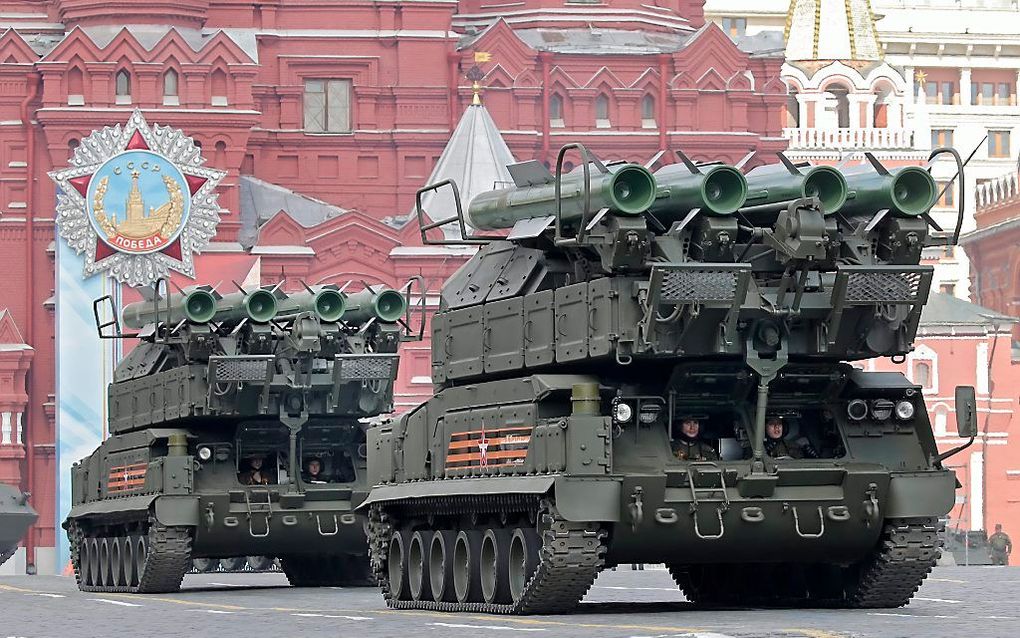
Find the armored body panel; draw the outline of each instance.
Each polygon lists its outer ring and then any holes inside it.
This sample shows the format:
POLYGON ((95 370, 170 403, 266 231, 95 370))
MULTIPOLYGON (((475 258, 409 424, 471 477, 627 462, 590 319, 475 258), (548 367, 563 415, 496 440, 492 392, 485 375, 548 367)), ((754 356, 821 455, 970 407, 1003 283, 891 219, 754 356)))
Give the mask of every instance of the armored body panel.
MULTIPOLYGON (((294 585, 360 585, 369 581, 362 519, 353 510, 367 493, 365 419, 391 411, 400 340, 408 335, 396 321, 403 321, 407 305, 405 294, 377 287, 349 296, 334 285, 288 295, 272 287, 223 295, 203 286, 124 308, 125 325, 141 329, 137 335, 123 335, 114 320, 100 325, 114 328, 114 336, 136 336, 140 340, 117 368, 109 388, 109 439, 72 469, 73 506, 66 522, 76 576, 83 591, 174 591, 192 565, 203 570, 223 558, 223 569, 244 569, 246 555, 258 569, 272 568, 274 556, 294 585), (348 315, 350 297, 360 300, 355 315, 348 315)), ((97 324, 104 303, 97 299, 97 324)))
MULTIPOLYGON (((501 210, 485 197, 486 217, 512 229, 507 237, 464 238, 481 250, 446 283, 433 324, 433 398, 415 410, 367 432, 372 490, 362 507, 368 513, 373 568, 390 607, 550 614, 574 607, 603 567, 632 562, 665 562, 687 598, 700 605, 765 604, 876 607, 905 605, 939 555, 937 520, 954 504, 955 477, 936 448, 920 389, 899 373, 864 372, 855 362, 880 357, 899 358, 911 350, 933 273, 919 262, 923 247, 955 243, 958 235, 935 232, 926 213, 935 199, 934 184, 923 170, 888 171, 875 161, 847 171, 793 164, 789 160, 742 175, 735 167, 694 163, 683 155, 679 164, 656 171, 656 199, 640 216, 598 199, 599 209, 576 210, 588 187, 572 178, 570 215, 559 202, 527 201, 543 171, 533 164, 512 170, 521 192, 500 194, 501 210)), ((622 171, 585 156, 595 189, 622 171)), ((973 399, 964 388, 959 396, 961 433, 972 437, 973 399)))
POLYGON ((37 514, 28 503, 28 495, 23 493, 16 487, 0 483, 0 566, 15 554, 19 542, 28 529, 37 518, 37 514))

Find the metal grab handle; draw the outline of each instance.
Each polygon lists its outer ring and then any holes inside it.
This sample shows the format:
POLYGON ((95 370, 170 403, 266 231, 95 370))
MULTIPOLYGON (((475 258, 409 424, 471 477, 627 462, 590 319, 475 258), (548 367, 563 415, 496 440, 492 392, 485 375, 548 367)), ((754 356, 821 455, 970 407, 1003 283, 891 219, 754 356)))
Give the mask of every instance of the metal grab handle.
POLYGON ((655 522, 666 525, 677 523, 678 518, 678 513, 672 508, 658 508, 655 513, 655 522))
POLYGON ((844 522, 850 520, 850 510, 845 506, 840 505, 836 506, 831 506, 827 508, 827 515, 830 520, 838 522, 844 522))
POLYGON ((525 321, 523 326, 522 333, 523 341, 528 344, 532 343, 531 330, 534 323, 530 320, 525 321))
POLYGON ((273 513, 272 508, 271 492, 267 489, 265 491, 267 498, 265 503, 258 502, 254 503, 256 505, 266 505, 268 511, 264 513, 265 533, 256 533, 254 530, 254 513, 252 509, 252 502, 250 498, 251 491, 245 490, 245 499, 248 512, 249 532, 252 537, 257 538, 269 537, 271 531, 270 524, 273 513))
POLYGON ((334 527, 333 531, 329 532, 324 532, 321 525, 321 516, 318 514, 316 514, 316 520, 317 524, 318 532, 321 536, 336 536, 339 532, 339 523, 336 514, 332 514, 333 518, 334 527))
POLYGON ((759 507, 744 507, 741 512, 741 517, 745 522, 756 523, 764 521, 765 517, 763 510, 759 507))
POLYGON ((825 524, 823 511, 821 506, 817 506, 817 512, 820 524, 820 530, 816 533, 806 533, 802 531, 799 522, 799 515, 796 507, 787 505, 792 511, 794 519, 796 533, 802 538, 809 539, 819 538, 825 534, 825 524))
POLYGON ((703 534, 699 528, 697 513, 697 508, 691 512, 693 519, 695 533, 700 539, 707 540, 714 540, 722 538, 725 533, 725 528, 722 516, 722 508, 718 507, 715 509, 719 526, 719 530, 718 534, 703 534))
POLYGON ((491 340, 492 328, 487 326, 483 331, 482 338, 482 348, 483 352, 489 352, 492 348, 491 344, 491 340))
POLYGON ((558 336, 567 336, 568 333, 565 330, 567 315, 568 314, 564 313, 557 316, 556 321, 556 331, 558 336))

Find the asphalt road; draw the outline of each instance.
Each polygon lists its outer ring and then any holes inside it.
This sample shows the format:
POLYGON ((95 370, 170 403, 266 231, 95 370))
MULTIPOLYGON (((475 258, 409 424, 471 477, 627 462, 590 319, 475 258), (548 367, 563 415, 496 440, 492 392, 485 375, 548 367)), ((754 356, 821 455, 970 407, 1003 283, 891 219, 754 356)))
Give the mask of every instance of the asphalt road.
POLYGON ((576 613, 566 616, 513 617, 387 610, 376 589, 291 589, 282 574, 232 574, 188 575, 181 593, 169 595, 88 594, 77 591, 73 579, 61 577, 0 577, 0 637, 53 638, 145 636, 214 636, 218 638, 360 637, 471 638, 520 634, 551 637, 618 638, 742 638, 746 637, 879 638, 959 636, 963 638, 1020 637, 1020 568, 938 567, 908 607, 886 610, 779 610, 739 609, 709 612, 691 609, 664 570, 633 571, 626 567, 602 575, 576 613))

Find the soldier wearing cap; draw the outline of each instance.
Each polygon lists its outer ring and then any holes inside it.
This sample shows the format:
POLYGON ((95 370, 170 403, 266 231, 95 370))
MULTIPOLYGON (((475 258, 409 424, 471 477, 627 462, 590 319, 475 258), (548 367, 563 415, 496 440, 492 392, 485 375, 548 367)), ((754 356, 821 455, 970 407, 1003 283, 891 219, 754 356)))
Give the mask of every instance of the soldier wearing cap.
POLYGON ((248 469, 240 473, 238 477, 239 482, 243 485, 266 485, 270 484, 269 475, 263 470, 264 458, 260 455, 256 454, 252 454, 245 457, 248 467, 248 469))
POLYGON ((786 426, 782 416, 774 414, 768 416, 766 420, 764 449, 767 455, 774 458, 786 457, 795 459, 812 458, 819 458, 817 453, 805 437, 796 441, 790 441, 786 439, 786 426))
POLYGON ((700 438, 700 421, 697 415, 683 415, 681 419, 681 429, 680 436, 673 440, 672 445, 673 453, 680 461, 713 461, 719 459, 719 455, 715 448, 709 443, 700 438))
POLYGON ((1009 561, 1009 556, 1012 550, 1012 543, 1010 537, 1002 529, 1001 523, 995 524, 995 533, 988 538, 988 543, 990 550, 992 562, 993 565, 1008 565, 1009 561))

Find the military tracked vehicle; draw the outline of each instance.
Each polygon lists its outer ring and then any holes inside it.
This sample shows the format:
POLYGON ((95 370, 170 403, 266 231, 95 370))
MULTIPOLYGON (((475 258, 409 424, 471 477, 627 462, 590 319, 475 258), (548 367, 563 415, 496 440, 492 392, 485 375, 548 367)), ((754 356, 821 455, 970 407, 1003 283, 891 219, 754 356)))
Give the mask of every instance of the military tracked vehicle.
POLYGON ((222 295, 206 285, 185 289, 124 306, 123 325, 140 332, 124 334, 108 297, 97 300, 94 310, 101 338, 138 338, 138 343, 116 368, 109 390, 109 438, 89 457, 72 466, 72 508, 64 525, 70 539, 71 557, 79 587, 84 591, 163 592, 176 590, 195 559, 224 559, 228 568, 246 556, 265 557, 263 569, 277 556, 292 586, 369 585, 364 522, 353 510, 367 492, 365 419, 391 412, 400 341, 409 337, 411 281, 403 293, 376 285, 349 295, 336 285, 314 286, 290 295, 269 286, 222 295))
POLYGON ((37 518, 37 514, 28 503, 28 495, 11 485, 0 483, 0 566, 15 554, 19 542, 29 528, 37 518))
MULTIPOLYGON (((417 199, 423 242, 437 226, 458 223, 462 241, 481 248, 445 285, 432 326, 434 398, 398 419, 368 430, 369 466, 374 487, 361 507, 368 512, 372 566, 389 607, 521 614, 562 612, 574 608, 603 568, 623 563, 665 563, 685 596, 698 605, 773 604, 892 608, 907 603, 939 556, 938 520, 953 504, 956 479, 936 447, 920 388, 899 373, 866 371, 862 362, 881 356, 900 361, 910 351, 932 278, 932 267, 919 265, 923 248, 955 244, 960 230, 944 233, 927 213, 938 197, 931 175, 922 167, 888 169, 874 158, 846 170, 781 162, 746 173, 733 166, 682 160, 653 173, 636 164, 603 164, 577 144, 561 149, 554 174, 535 161, 509 166, 515 185, 476 196, 464 212, 458 195, 456 215, 428 223, 417 199), (580 168, 563 174, 564 154, 581 152, 580 168)), ((974 440, 974 389, 958 390, 960 434, 974 440)))

